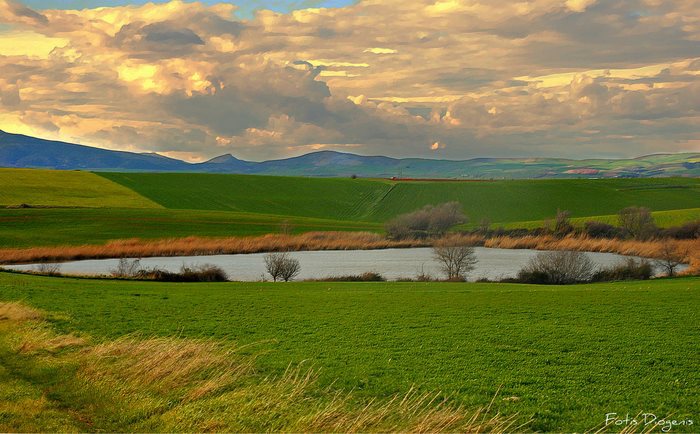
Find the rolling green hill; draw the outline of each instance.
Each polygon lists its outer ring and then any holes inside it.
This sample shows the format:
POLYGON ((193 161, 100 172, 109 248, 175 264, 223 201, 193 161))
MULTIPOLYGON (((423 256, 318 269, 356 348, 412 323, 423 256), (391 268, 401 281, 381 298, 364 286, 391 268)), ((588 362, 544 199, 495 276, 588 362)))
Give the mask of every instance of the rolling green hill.
POLYGON ((558 209, 569 210, 574 217, 614 214, 626 206, 645 206, 655 211, 695 208, 700 207, 700 179, 678 178, 658 179, 552 180, 482 181, 477 182, 437 181, 404 181, 295 178, 236 175, 186 174, 135 174, 101 173, 105 178, 125 186, 167 208, 186 209, 231 210, 259 213, 292 215, 336 219, 381 222, 402 213, 414 210, 428 204, 436 204, 454 200, 459 201, 473 222, 486 218, 495 223, 538 220, 553 216, 558 209))
POLYGON ((72 207, 136 208, 159 208, 160 206, 140 195, 131 189, 110 181, 105 178, 89 172, 18 169, 0 169, 0 206, 18 206, 23 204, 33 206, 72 207))

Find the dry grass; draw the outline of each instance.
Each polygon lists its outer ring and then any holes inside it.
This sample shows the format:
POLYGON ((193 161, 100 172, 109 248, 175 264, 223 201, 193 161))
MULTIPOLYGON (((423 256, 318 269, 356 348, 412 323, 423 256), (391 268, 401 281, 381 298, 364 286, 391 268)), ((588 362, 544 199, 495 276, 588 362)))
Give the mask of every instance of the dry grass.
POLYGON ((664 244, 671 243, 678 252, 684 252, 685 258, 684 262, 689 263, 691 267, 683 274, 700 274, 700 240, 652 240, 648 241, 605 239, 571 236, 561 238, 546 236, 528 236, 519 238, 499 237, 488 239, 484 242, 485 247, 513 249, 562 250, 601 252, 616 253, 624 255, 637 256, 648 258, 661 258, 664 244))
MULTIPOLYGON (((18 421, 31 416, 36 421, 31 430, 63 431, 47 423, 54 418, 53 409, 62 408, 61 416, 70 419, 74 426, 82 426, 90 431, 198 432, 219 431, 270 432, 385 432, 392 431, 415 432, 505 432, 520 429, 517 416, 505 417, 491 412, 491 406, 470 410, 453 405, 440 393, 420 393, 416 389, 385 399, 359 400, 353 394, 319 387, 315 371, 301 366, 291 367, 280 377, 262 377, 253 370, 253 356, 243 356, 215 341, 164 337, 145 339, 132 336, 93 345, 73 336, 57 334, 38 311, 17 303, 1 303, 0 308, 0 351, 13 353, 13 364, 29 371, 46 370, 61 373, 51 377, 52 400, 31 408, 20 407, 14 402, 0 400, 0 408, 11 405, 18 421)), ((11 431, 20 426, 0 422, 0 429, 11 431)))
POLYGON ((272 234, 255 237, 208 238, 194 237, 154 240, 129 239, 125 240, 117 240, 101 245, 42 247, 22 249, 0 249, 0 263, 25 263, 43 261, 56 261, 126 257, 181 256, 270 252, 277 251, 326 250, 371 249, 414 247, 431 245, 429 241, 417 240, 391 241, 378 234, 366 232, 311 232, 297 235, 272 234))
POLYGON ((37 310, 24 305, 24 304, 17 302, 0 302, 0 321, 17 321, 38 320, 42 318, 43 316, 41 312, 37 310))

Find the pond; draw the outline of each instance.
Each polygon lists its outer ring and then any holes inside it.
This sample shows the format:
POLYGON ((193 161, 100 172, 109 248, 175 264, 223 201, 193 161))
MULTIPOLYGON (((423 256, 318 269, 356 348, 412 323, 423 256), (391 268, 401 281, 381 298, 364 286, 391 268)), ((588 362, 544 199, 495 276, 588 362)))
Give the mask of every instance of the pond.
MULTIPOLYGON (((438 262, 434 259, 432 248, 410 248, 406 249, 311 251, 290 252, 290 256, 300 260, 301 271, 296 280, 311 279, 318 279, 334 276, 377 272, 389 280, 404 278, 414 278, 422 272, 435 277, 443 277, 438 262)), ((265 278, 264 252, 257 254, 238 254, 228 255, 142 258, 141 263, 142 268, 157 268, 175 272, 185 265, 213 264, 221 267, 228 273, 230 280, 245 281, 259 281, 265 278)), ((522 249, 501 249, 477 247, 475 251, 478 262, 475 269, 469 275, 469 280, 476 280, 481 278, 498 279, 515 276, 539 251, 522 249)), ((60 272, 69 275, 108 275, 118 265, 118 259, 70 261, 60 264, 60 272)), ((613 265, 626 259, 625 256, 608 253, 586 253, 596 266, 603 267, 613 265)), ((4 266, 6 268, 28 271, 36 270, 36 264, 4 266)))

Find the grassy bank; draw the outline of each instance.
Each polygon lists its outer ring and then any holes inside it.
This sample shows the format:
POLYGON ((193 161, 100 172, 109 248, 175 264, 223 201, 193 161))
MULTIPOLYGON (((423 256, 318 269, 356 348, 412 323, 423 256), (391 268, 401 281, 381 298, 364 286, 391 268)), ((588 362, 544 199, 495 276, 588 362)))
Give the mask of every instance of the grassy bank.
POLYGON ((426 283, 263 283, 173 284, 49 278, 0 273, 0 293, 4 300, 17 300, 53 312, 49 323, 61 333, 88 334, 98 342, 113 340, 131 332, 156 337, 204 338, 236 343, 242 356, 258 354, 254 368, 259 375, 281 377, 291 362, 293 367, 303 362, 318 369, 318 387, 351 392, 359 399, 388 399, 416 387, 419 393, 440 391, 449 396, 451 404, 472 408, 487 405, 501 388, 493 410, 506 415, 533 415, 532 430, 581 431, 601 425, 607 412, 673 414, 677 418, 698 416, 697 389, 700 379, 696 368, 699 351, 697 314, 700 303, 700 279, 694 278, 554 287, 519 285, 426 283))

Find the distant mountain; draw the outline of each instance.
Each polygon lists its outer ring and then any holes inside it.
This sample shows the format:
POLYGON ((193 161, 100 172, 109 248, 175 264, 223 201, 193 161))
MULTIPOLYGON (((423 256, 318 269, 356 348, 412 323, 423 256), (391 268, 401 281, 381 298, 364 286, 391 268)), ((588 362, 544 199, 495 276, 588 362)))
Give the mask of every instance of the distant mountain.
POLYGON ((22 135, 12 134, 0 131, 0 167, 68 169, 151 171, 187 171, 191 164, 152 153, 144 154, 109 150, 61 142, 45 140, 22 135))
POLYGON ((243 161, 229 154, 223 155, 202 163, 190 163, 153 153, 136 153, 108 150, 61 142, 51 141, 0 131, 0 167, 70 169, 109 171, 197 172, 331 177, 368 177, 484 179, 571 178, 614 177, 656 177, 673 176, 700 177, 700 153, 668 154, 658 154, 631 159, 603 159, 577 160, 546 158, 479 158, 461 161, 414 158, 397 159, 384 156, 363 156, 332 151, 320 151, 292 158, 257 162, 243 161))

